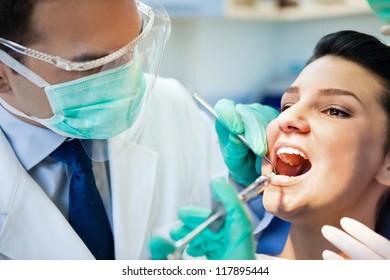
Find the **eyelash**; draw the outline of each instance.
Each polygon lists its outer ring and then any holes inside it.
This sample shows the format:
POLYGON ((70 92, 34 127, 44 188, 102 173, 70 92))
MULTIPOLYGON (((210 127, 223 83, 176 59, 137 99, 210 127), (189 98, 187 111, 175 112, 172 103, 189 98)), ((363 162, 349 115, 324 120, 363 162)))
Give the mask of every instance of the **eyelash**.
MULTIPOLYGON (((321 112, 325 113, 331 117, 340 118, 348 118, 352 116, 344 110, 334 107, 329 107, 327 108, 322 110, 321 112)), ((288 103, 287 104, 283 104, 281 107, 281 112, 282 112, 292 107, 295 104, 288 103)))
POLYGON ((288 103, 286 104, 282 104, 281 107, 281 112, 282 112, 290 108, 293 104, 288 103))
POLYGON ((332 117, 341 118, 349 118, 351 115, 343 110, 334 107, 330 107, 324 110, 323 111, 323 112, 327 112, 327 116, 328 115, 332 117), (332 112, 337 114, 338 115, 332 114, 332 113, 332 112))

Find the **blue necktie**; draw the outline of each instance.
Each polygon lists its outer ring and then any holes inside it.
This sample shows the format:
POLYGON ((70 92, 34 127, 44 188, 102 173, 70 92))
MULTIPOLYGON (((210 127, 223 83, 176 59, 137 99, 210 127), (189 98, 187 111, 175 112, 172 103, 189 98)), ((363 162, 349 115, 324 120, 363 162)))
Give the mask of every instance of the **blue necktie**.
POLYGON ((70 167, 72 171, 70 182, 69 195, 69 222, 74 229, 95 257, 97 259, 114 259, 114 245, 112 232, 103 203, 97 188, 92 168, 92 162, 86 153, 79 139, 65 142, 50 155, 54 158, 64 163, 70 167))
MULTIPOLYGON (((261 233, 260 237, 256 237, 257 241, 256 249, 256 253, 260 254, 264 254, 277 255, 281 253, 283 249, 287 239, 290 227, 290 223, 286 221, 282 220, 277 217, 273 217, 270 223, 261 233)), ((260 221, 263 219, 266 211, 263 204, 263 196, 259 195, 249 200, 247 204, 252 211, 253 215, 254 213, 260 221)), ((245 189, 238 185, 238 191, 245 189)))
MULTIPOLYGON (((256 253, 261 254, 279 255, 282 252, 287 239, 290 227, 290 223, 281 219, 277 217, 273 217, 270 223, 262 232, 261 236, 257 240, 257 244, 256 253)), ((248 202, 248 205, 253 212, 258 218, 260 220, 264 217, 265 211, 262 200, 262 195, 261 195, 254 198, 248 202)))

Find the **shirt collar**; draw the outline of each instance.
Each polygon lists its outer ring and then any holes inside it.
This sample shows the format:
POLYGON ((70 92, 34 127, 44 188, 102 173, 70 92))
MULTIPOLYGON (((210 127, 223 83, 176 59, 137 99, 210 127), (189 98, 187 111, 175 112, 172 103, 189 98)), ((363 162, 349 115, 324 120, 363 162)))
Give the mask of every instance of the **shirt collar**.
POLYGON ((49 129, 36 126, 23 121, 17 118, 2 107, 0 105, 0 128, 4 133, 6 137, 23 167, 28 171, 44 159, 65 141, 66 137, 57 134, 49 129))

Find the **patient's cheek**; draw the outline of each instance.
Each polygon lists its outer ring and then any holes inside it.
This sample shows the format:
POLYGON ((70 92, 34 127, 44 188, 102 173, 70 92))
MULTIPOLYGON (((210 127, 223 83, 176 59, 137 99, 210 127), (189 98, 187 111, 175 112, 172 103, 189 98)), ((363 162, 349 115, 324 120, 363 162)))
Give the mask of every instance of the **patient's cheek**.
POLYGON ((266 133, 268 145, 273 145, 276 141, 279 134, 280 136, 281 131, 279 129, 277 119, 273 119, 268 125, 266 129, 266 133))

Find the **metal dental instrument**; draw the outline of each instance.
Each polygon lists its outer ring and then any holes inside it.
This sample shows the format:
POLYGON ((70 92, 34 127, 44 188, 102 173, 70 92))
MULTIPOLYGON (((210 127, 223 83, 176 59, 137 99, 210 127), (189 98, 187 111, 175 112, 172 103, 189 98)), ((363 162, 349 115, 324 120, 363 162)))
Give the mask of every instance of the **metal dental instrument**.
MULTIPOLYGON (((219 120, 219 118, 213 107, 202 98, 196 93, 194 93, 193 96, 196 101, 197 101, 210 113, 218 120, 219 120)), ((242 134, 237 134, 239 135, 235 135, 242 141, 242 143, 246 146, 251 150, 252 150, 249 143, 248 142, 242 134)), ((276 172, 276 168, 272 161, 268 158, 268 157, 264 156, 263 157, 267 162, 271 164, 273 172, 277 173, 276 172)))
MULTIPOLYGON (((217 205, 208 218, 183 238, 179 240, 174 243, 175 251, 168 256, 168 260, 176 260, 181 259, 182 254, 186 246, 197 236, 205 229, 210 226, 210 229, 214 231, 218 231, 223 224, 226 212, 222 204, 217 204, 217 205), (213 226, 213 222, 217 224, 217 227, 213 229, 211 226, 213 226)), ((262 193, 264 189, 270 182, 272 177, 276 174, 272 173, 267 176, 263 175, 259 177, 250 185, 238 194, 238 198, 239 198, 241 202, 245 203, 256 196, 262 193)))
MULTIPOLYGON (((225 219, 226 211, 221 203, 217 203, 212 212, 206 220, 199 225, 183 238, 179 240, 174 243, 175 251, 168 256, 169 260, 181 259, 182 254, 186 246, 197 236, 204 230, 209 227, 213 231, 218 231, 223 224, 225 219)), ((270 183, 271 179, 276 173, 271 173, 268 176, 264 175, 259 176, 254 182, 243 190, 238 195, 239 200, 243 203, 247 202, 251 199, 263 192, 265 187, 270 183)), ((198 102, 210 113, 219 121, 219 118, 214 109, 214 108, 196 93, 194 93, 193 98, 198 102)), ((245 145, 252 150, 248 142, 242 134, 236 135, 242 142, 245 145)), ((274 172, 277 170, 271 160, 264 156, 264 159, 268 161, 271 165, 274 172)))

